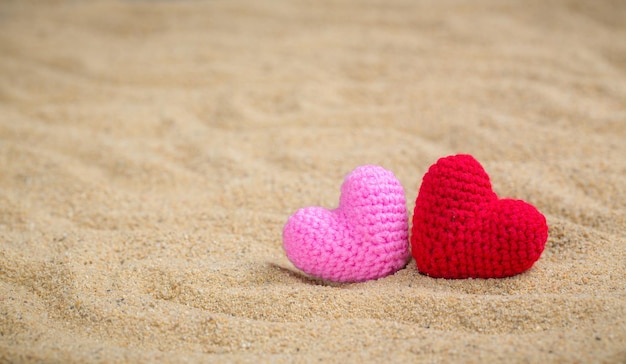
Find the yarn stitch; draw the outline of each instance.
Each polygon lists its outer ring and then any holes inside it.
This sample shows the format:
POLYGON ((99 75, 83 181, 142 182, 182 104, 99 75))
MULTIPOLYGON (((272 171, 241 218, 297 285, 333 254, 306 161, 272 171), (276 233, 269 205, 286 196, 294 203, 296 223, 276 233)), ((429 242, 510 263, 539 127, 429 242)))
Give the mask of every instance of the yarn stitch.
POLYGON ((499 199, 492 189, 489 177, 477 160, 469 155, 458 155, 442 158, 428 170, 423 179, 415 205, 411 241, 412 252, 419 271, 433 277, 454 278, 496 278, 516 275, 529 269, 539 258, 544 249, 548 234, 548 228, 545 217, 533 206, 521 200, 499 199))
POLYGON ((288 219, 283 231, 284 248, 288 258, 297 268, 314 277, 337 282, 357 282, 381 278, 394 273, 406 265, 410 256, 408 238, 408 218, 404 189, 393 173, 378 166, 366 165, 357 168, 346 177, 341 187, 341 194, 338 208, 329 210, 319 207, 311 207, 300 209, 288 219))

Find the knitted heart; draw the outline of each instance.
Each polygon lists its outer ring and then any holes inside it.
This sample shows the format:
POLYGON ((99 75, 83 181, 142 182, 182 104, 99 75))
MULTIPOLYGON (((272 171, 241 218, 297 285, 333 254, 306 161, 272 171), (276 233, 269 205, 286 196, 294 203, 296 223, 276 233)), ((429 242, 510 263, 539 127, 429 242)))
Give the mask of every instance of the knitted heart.
POLYGON ((419 271, 433 277, 454 278, 496 278, 516 275, 529 269, 539 258, 544 248, 548 235, 548 229, 545 217, 533 206, 521 200, 499 199, 492 189, 489 177, 479 163, 471 155, 457 155, 443 158, 431 167, 424 177, 416 202, 414 213, 411 242, 412 252, 419 271))
POLYGON ((308 274, 326 280, 341 282, 357 282, 380 278, 394 273, 406 265, 410 254, 408 246, 408 218, 403 187, 391 172, 378 166, 366 165, 357 168, 346 177, 341 187, 341 194, 338 209, 330 210, 319 207, 311 207, 300 209, 288 219, 283 231, 284 249, 289 260, 298 268, 308 274))

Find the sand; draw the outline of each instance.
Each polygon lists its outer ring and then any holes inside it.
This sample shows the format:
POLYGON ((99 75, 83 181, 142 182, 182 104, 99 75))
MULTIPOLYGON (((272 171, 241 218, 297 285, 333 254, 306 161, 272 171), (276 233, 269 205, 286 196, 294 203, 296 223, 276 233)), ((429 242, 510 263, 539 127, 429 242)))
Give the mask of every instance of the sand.
POLYGON ((0 2, 0 362, 319 362, 626 362, 626 7, 624 1, 392 1, 5 1, 0 2), (527 200, 545 214, 551 230, 542 258, 526 273, 506 279, 444 280, 420 275, 413 261, 392 276, 364 283, 334 284, 305 277, 288 261, 282 247, 282 226, 297 208, 314 205, 336 208, 342 178, 360 164, 378 164, 394 172, 405 188, 410 216, 423 174, 438 158, 457 153, 471 153, 485 166, 498 195, 527 200))

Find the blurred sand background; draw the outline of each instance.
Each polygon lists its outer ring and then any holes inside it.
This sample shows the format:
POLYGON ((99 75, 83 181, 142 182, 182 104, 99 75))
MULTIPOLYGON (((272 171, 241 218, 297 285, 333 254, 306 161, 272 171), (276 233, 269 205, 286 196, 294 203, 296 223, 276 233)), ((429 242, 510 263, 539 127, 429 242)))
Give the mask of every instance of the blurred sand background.
POLYGON ((333 361, 450 362, 626 362, 626 3, 622 1, 135 1, 1 1, 0 6, 0 361, 87 362, 333 361), (492 280, 442 280, 419 275, 413 262, 393 276, 360 284, 329 284, 304 277, 285 259, 281 237, 283 224, 297 208, 312 205, 336 207, 342 178, 360 164, 378 164, 393 171, 404 185, 410 214, 424 172, 440 157, 461 152, 475 155, 490 175, 497 194, 530 201, 546 215, 551 230, 545 253, 530 271, 513 278, 492 280))

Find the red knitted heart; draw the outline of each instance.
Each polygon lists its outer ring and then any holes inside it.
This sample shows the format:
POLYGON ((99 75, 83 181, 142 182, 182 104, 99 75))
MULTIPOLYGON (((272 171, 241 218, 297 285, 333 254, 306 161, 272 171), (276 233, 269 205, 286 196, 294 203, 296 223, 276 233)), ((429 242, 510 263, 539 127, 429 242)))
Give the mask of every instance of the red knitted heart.
POLYGON ((516 275, 529 269, 539 258, 544 248, 548 235, 548 229, 545 217, 533 206, 521 200, 499 199, 492 189, 489 177, 479 163, 471 155, 458 155, 442 158, 425 174, 415 205, 411 240, 412 252, 419 271, 433 277, 454 278, 498 278, 516 275))

